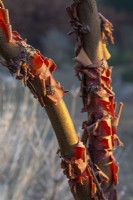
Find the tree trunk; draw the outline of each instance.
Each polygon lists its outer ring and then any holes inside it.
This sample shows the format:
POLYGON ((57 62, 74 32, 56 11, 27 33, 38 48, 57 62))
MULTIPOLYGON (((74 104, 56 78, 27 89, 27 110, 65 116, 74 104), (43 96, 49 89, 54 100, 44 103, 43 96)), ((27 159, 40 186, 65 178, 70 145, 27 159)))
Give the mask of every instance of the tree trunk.
POLYGON ((110 55, 106 47, 107 35, 113 44, 112 25, 105 17, 98 13, 97 9, 96 0, 80 0, 82 1, 77 1, 73 4, 67 9, 71 19, 72 29, 70 33, 76 32, 77 36, 76 53, 76 58, 74 59, 77 63, 75 69, 76 69, 76 73, 81 83, 81 93, 83 100, 83 107, 82 111, 87 112, 88 116, 87 121, 83 122, 83 127, 84 131, 82 140, 87 146, 87 142, 89 143, 88 148, 88 152, 91 158, 93 164, 94 172, 98 166, 104 174, 108 177, 108 181, 101 181, 97 176, 97 180, 100 184, 100 188, 104 193, 106 199, 116 200, 117 198, 116 190, 114 186, 117 182, 118 167, 114 158, 113 153, 114 147, 116 143, 120 146, 123 145, 116 134, 118 124, 123 104, 121 102, 117 114, 115 113, 116 105, 114 101, 114 94, 110 85, 111 81, 111 75, 112 69, 108 66, 106 60, 110 59, 110 55))

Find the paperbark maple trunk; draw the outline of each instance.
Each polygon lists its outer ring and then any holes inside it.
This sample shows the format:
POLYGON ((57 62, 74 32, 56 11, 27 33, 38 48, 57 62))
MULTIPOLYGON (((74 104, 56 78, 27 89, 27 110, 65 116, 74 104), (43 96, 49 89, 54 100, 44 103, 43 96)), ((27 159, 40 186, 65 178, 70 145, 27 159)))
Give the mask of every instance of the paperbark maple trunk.
POLYGON ((112 43, 114 43, 112 33, 112 24, 103 16, 98 12, 96 2, 95 0, 76 0, 71 6, 67 8, 68 13, 71 19, 72 31, 69 32, 69 34, 76 33, 77 37, 76 52, 76 56, 74 60, 77 62, 76 67, 75 66, 77 76, 81 83, 81 94, 83 101, 83 107, 82 111, 88 113, 88 119, 83 124, 84 133, 83 134, 82 140, 88 147, 88 151, 92 161, 94 170, 97 165, 108 178, 108 182, 106 181, 101 181, 97 176, 97 180, 101 189, 104 193, 106 199, 117 200, 117 193, 115 187, 113 186, 117 184, 117 179, 118 167, 115 160, 113 156, 114 147, 117 142, 119 146, 123 145, 116 134, 118 124, 123 104, 120 103, 117 115, 115 112, 116 104, 114 101, 114 94, 110 85, 111 81, 111 74, 112 68, 108 67, 107 60, 111 57, 106 47, 107 43, 106 42, 108 36, 112 43), (87 143, 88 141, 89 145, 87 143))
MULTIPOLYGON (((77 13, 81 23, 89 26, 90 30, 90 32, 86 34, 82 34, 83 49, 84 49, 88 56, 91 62, 90 63, 90 64, 99 62, 103 59, 109 59, 110 56, 108 50, 106 49, 106 45, 107 44, 103 43, 101 36, 101 26, 96 3, 96 0, 82 0, 80 4, 77 7, 77 13)), ((92 150, 92 152, 90 152, 91 156, 93 162, 97 164, 100 168, 109 178, 109 182, 102 185, 102 189, 106 192, 113 183, 113 172, 111 168, 110 170, 110 166, 107 166, 105 165, 109 163, 110 153, 109 153, 104 161, 100 163, 99 162, 95 157, 97 152, 92 150)), ((90 112, 88 108, 88 120, 90 117, 90 112)), ((111 118, 109 121, 109 122, 111 126, 111 118)), ((113 149, 113 147, 111 144, 110 148, 113 149)), ((84 77, 84 80, 88 78, 86 77, 84 77)), ((112 141, 109 142, 112 143, 112 141)), ((114 200, 114 198, 111 199, 114 200)))

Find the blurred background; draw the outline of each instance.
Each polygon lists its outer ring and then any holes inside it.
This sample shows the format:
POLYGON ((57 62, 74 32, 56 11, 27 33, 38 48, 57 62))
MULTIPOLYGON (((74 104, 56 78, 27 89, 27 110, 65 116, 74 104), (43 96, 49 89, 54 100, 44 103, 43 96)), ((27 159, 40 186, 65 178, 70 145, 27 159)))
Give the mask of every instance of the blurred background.
MULTIPOLYGON (((64 177, 60 168, 60 159, 56 152, 58 149, 58 145, 49 121, 45 113, 31 95, 28 90, 15 80, 11 76, 8 71, 1 67, 0 72, 0 163, 0 200, 73 200, 68 187, 67 181, 64 177)), ((78 134, 82 132, 81 127, 82 121, 86 119, 86 115, 79 113, 82 107, 82 103, 79 94, 79 84, 74 75, 74 64, 72 60, 74 53, 75 37, 68 37, 67 33, 70 29, 68 17, 65 8, 72 1, 52 0, 47 1, 41 0, 24 0, 22 1, 18 0, 10 1, 4 0, 5 4, 10 12, 11 23, 14 29, 18 31, 22 37, 27 39, 29 44, 40 50, 45 56, 53 58, 59 67, 54 74, 56 79, 71 92, 65 96, 65 100, 75 125, 78 134)), ((133 200, 133 159, 132 155, 133 147, 132 133, 133 127, 133 50, 133 1, 129 0, 97 0, 99 11, 109 19, 114 24, 115 46, 109 45, 108 47, 112 56, 109 62, 114 68, 112 77, 113 79, 112 85, 116 94, 116 101, 120 101, 124 102, 124 107, 119 127, 118 133, 125 146, 121 148, 116 149, 115 154, 120 166, 118 192, 120 200, 133 200)))

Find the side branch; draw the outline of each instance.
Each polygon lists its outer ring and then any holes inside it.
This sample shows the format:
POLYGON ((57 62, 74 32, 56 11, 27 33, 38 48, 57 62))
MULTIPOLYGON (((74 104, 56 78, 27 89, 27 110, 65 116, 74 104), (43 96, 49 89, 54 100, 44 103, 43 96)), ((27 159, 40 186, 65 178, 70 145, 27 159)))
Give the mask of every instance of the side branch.
POLYGON ((92 170, 88 163, 90 158, 87 154, 86 149, 84 145, 79 139, 74 128, 73 124, 67 109, 63 100, 63 95, 68 91, 64 91, 59 82, 55 81, 55 80, 52 74, 56 67, 56 65, 53 60, 43 56, 40 52, 29 45, 20 36, 16 31, 12 31, 12 27, 11 27, 8 14, 8 10, 4 8, 2 4, 0 4, 0 23, 1 21, 0 30, 0 52, 4 59, 1 60, 1 64, 10 70, 11 74, 16 76, 16 79, 20 80, 23 84, 29 88, 34 97, 38 100, 41 105, 46 111, 49 117, 53 127, 59 144, 62 160, 61 166, 63 169, 69 180, 69 184, 75 200, 87 200, 95 197, 96 189, 96 184, 94 179, 92 175, 92 170))

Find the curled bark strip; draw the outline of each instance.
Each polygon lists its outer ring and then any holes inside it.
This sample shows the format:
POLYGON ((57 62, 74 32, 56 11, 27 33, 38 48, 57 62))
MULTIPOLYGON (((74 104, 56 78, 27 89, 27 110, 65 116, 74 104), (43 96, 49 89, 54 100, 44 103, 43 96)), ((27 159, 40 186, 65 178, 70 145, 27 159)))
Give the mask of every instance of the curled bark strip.
POLYGON ((70 22, 72 26, 72 30, 67 34, 70 35, 74 33, 78 34, 76 35, 82 34, 86 34, 91 31, 90 30, 90 29, 88 25, 85 25, 81 24, 78 18, 75 8, 75 4, 76 3, 76 6, 79 2, 80 4, 80 1, 77 1, 73 4, 69 7, 66 8, 67 11, 69 15, 71 20, 70 21, 70 22))
POLYGON ((69 156, 62 157, 63 159, 61 163, 61 166, 63 170, 63 172, 67 177, 69 180, 69 184, 72 191, 76 194, 77 186, 80 185, 84 184, 84 182, 86 182, 90 192, 90 195, 91 199, 99 199, 104 200, 106 199, 101 189, 100 184, 104 182, 108 182, 109 179, 108 178, 101 170, 97 165, 93 164, 89 155, 86 155, 86 149, 82 142, 78 141, 80 142, 75 146, 74 147, 74 154, 72 158, 69 158, 69 156))
POLYGON ((100 13, 99 12, 99 17, 101 21, 102 36, 102 38, 103 42, 107 43, 107 36, 109 38, 111 43, 114 44, 114 38, 112 34, 113 28, 112 22, 111 24, 108 19, 107 19, 100 13))
POLYGON ((2 28, 4 33, 7 39, 8 37, 9 39, 9 34, 7 26, 8 26, 8 24, 7 19, 3 16, 7 14, 6 10, 7 11, 8 10, 1 8, 0 9, 0 20, 1 28, 2 28))
MULTIPOLYGON (((52 75, 53 71, 56 69, 56 65, 53 60, 46 57, 42 56, 40 52, 31 46, 26 43, 26 40, 23 40, 20 36, 16 31, 11 32, 11 26, 9 21, 8 10, 4 9, 5 8, 0 8, 0 15, 1 29, 4 36, 2 35, 7 44, 11 46, 15 44, 18 48, 20 50, 16 52, 16 56, 14 56, 11 58, 5 61, 4 65, 9 69, 12 74, 16 74, 16 79, 20 80, 25 84, 23 85, 28 86, 35 98, 37 98, 42 106, 45 106, 45 102, 44 97, 48 97, 54 104, 57 104, 61 99, 64 93, 68 91, 64 91, 59 82, 55 81, 52 75)), ((6 48, 2 47, 3 53, 3 55, 6 51, 6 48)))
POLYGON ((2 0, 0 0, 0 7, 3 8, 4 8, 4 4, 3 4, 2 0))
POLYGON ((72 190, 76 193, 77 185, 78 184, 84 184, 84 181, 87 182, 88 187, 90 188, 90 192, 91 198, 94 198, 96 193, 96 184, 95 186, 93 175, 92 175, 90 166, 88 164, 89 160, 89 156, 86 155, 86 149, 82 142, 80 142, 75 146, 74 147, 74 155, 70 160, 69 156, 68 159, 65 155, 65 159, 64 157, 61 163, 61 166, 64 171, 63 171, 65 175, 66 175, 69 180, 69 184, 72 190))
MULTIPOLYGON (((105 192, 104 193, 107 199, 117 200, 116 192, 114 188, 118 181, 118 167, 113 155, 114 148, 116 145, 123 146, 123 144, 120 140, 117 135, 117 129, 123 105, 124 104, 120 103, 117 114, 115 113, 116 105, 114 102, 114 93, 111 86, 111 81, 112 67, 109 67, 106 59, 109 57, 103 57, 103 59, 95 63, 91 63, 91 59, 85 50, 83 42, 86 42, 83 39, 85 33, 80 32, 78 28, 77 35, 77 40, 75 52, 76 52, 76 56, 73 61, 77 62, 75 67, 76 75, 80 81, 81 87, 81 96, 83 100, 83 107, 82 112, 88 112, 88 120, 83 123, 83 128, 84 130, 82 139, 83 143, 87 146, 88 144, 88 152, 90 156, 92 163, 99 167, 102 171, 108 178, 109 180, 106 184, 105 182, 100 185, 100 189, 105 192)), ((99 27, 101 22, 101 41, 105 49, 108 36, 112 44, 114 44, 114 39, 112 34, 113 26, 103 15, 99 13, 98 16, 100 20, 99 27)), ((74 20, 74 22, 78 21, 79 24, 83 24, 84 21, 81 22, 77 10, 79 11, 79 5, 81 2, 78 5, 74 3, 67 9, 70 18, 74 20)), ((75 28, 75 24, 71 23, 73 29, 75 28)), ((98 177, 96 177, 98 182, 101 183, 98 177)), ((83 5, 86 5, 86 1, 84 1, 83 5)))

